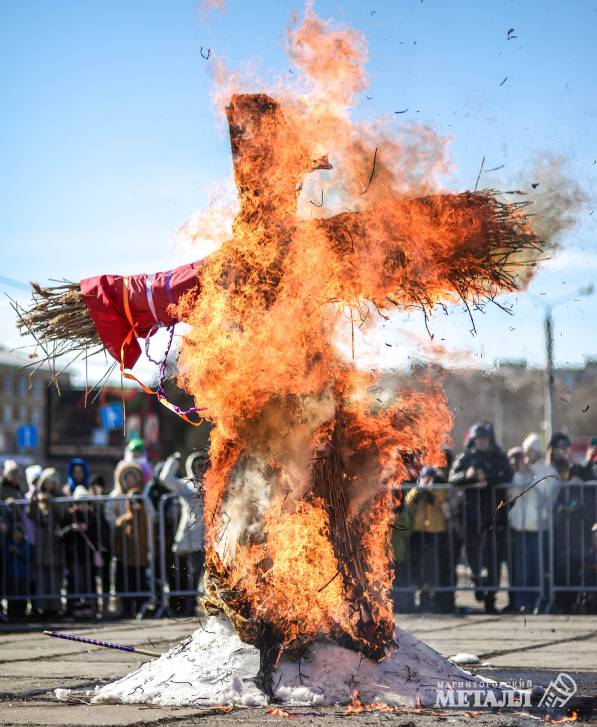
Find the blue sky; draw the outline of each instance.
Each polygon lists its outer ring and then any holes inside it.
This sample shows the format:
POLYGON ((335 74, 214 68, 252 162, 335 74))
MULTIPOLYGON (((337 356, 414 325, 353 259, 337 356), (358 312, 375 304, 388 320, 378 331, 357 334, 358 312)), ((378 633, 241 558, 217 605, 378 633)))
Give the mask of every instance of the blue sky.
MULTIPOLYGON (((263 75, 289 73, 283 41, 291 14, 302 10, 302 3, 228 0, 224 10, 202 14, 193 0, 101 0, 42 0, 21 2, 6 0, 0 4, 0 154, 0 221, 1 276, 22 281, 67 277, 74 280, 104 272, 128 273, 164 269, 180 262, 169 239, 180 224, 205 204, 212 184, 230 174, 230 146, 211 104, 210 63, 200 56, 201 45, 234 67, 246 60, 254 63, 263 75)), ((368 39, 370 84, 354 114, 360 119, 407 108, 404 120, 425 122, 452 136, 451 154, 456 170, 448 182, 454 190, 473 187, 483 155, 487 170, 504 164, 502 171, 483 175, 480 186, 509 185, 534 158, 553 153, 565 156, 570 172, 588 196, 577 227, 565 237, 563 249, 536 278, 530 290, 550 300, 592 282, 597 266, 594 257, 595 216, 591 214, 597 177, 597 54, 595 38, 597 3, 586 0, 560 1, 386 0, 317 1, 316 12, 360 29, 368 39), (511 27, 517 38, 506 40, 511 27)), ((472 338, 466 316, 459 309, 434 323, 437 336, 448 348, 466 353, 458 361, 491 366, 496 358, 524 358, 541 365, 543 349, 540 307, 528 296, 518 295, 513 317, 495 309, 477 319, 477 336, 472 338)), ((597 341, 591 323, 597 316, 597 295, 561 306, 556 313, 556 359, 562 365, 581 363, 585 356, 597 357, 597 341)), ((397 318, 372 337, 366 353, 381 352, 384 365, 399 365, 415 354, 424 331, 421 318, 397 318)), ((4 298, 0 304, 0 341, 9 346, 20 345, 12 311, 4 298)), ((25 303, 27 293, 0 283, 0 289, 25 303)))

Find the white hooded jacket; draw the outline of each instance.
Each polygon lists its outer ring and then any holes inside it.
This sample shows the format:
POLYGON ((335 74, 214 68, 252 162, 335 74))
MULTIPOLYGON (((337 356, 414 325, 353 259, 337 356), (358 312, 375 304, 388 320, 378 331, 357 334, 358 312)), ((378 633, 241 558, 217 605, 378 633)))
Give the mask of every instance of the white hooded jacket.
POLYGON ((166 460, 160 472, 160 482, 172 492, 178 494, 181 512, 172 548, 173 552, 180 556, 204 549, 203 497, 200 486, 193 474, 193 463, 203 453, 195 452, 187 457, 185 464, 186 479, 179 478, 177 474, 181 457, 179 453, 175 453, 166 460))
POLYGON ((509 519, 512 529, 516 531, 535 532, 548 528, 550 515, 553 510, 559 486, 558 474, 555 468, 541 460, 536 462, 528 464, 526 471, 514 473, 513 486, 508 489, 509 499, 519 497, 510 507, 509 519))
MULTIPOLYGON (((119 516, 126 512, 127 507, 126 502, 122 499, 115 499, 127 494, 127 489, 125 484, 124 477, 128 469, 133 469, 137 471, 139 476, 139 489, 143 490, 143 473, 141 468, 135 462, 125 462, 121 461, 117 466, 114 473, 114 487, 109 494, 109 498, 104 505, 104 514, 109 525, 113 528, 119 516)), ((155 513, 151 503, 147 498, 146 503, 146 507, 152 519, 155 513)))

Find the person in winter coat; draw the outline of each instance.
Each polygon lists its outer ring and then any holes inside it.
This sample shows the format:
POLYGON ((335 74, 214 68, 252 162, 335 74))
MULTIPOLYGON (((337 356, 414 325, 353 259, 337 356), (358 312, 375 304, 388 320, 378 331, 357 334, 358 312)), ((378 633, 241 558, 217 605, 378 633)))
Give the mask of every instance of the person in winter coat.
MULTIPOLYGON (((111 574, 112 551, 113 545, 111 535, 111 529, 105 517, 104 510, 100 505, 95 505, 94 508, 97 524, 102 535, 101 557, 96 559, 96 572, 101 584, 102 602, 103 611, 107 610, 109 595, 112 589, 111 574)), ((103 475, 96 475, 90 479, 87 491, 89 497, 103 497, 105 494, 105 481, 103 475)))
MULTIPOLYGON (((114 473, 114 486, 105 507, 105 516, 112 529, 116 555, 116 593, 147 590, 149 587, 146 569, 148 561, 148 523, 144 504, 137 501, 131 502, 125 498, 130 495, 142 493, 144 489, 144 475, 139 465, 134 462, 121 461, 117 466, 114 473), (133 563, 128 562, 128 555, 133 559, 133 563), (141 528, 146 535, 141 538, 141 528)), ((135 617, 141 597, 122 595, 121 606, 125 615, 135 617)), ((154 511, 149 501, 147 505, 153 522, 154 511)))
POLYGON ((457 457, 452 466, 448 482, 467 489, 465 499, 465 549, 476 587, 475 595, 477 599, 485 601, 485 608, 488 613, 495 612, 495 590, 485 590, 481 572, 486 567, 488 574, 488 587, 497 588, 500 563, 507 559, 505 510, 498 510, 497 503, 505 497, 497 486, 510 483, 513 473, 506 454, 497 444, 493 427, 489 422, 482 422, 473 425, 469 431, 469 437, 464 452, 457 457))
POLYGON ((0 486, 0 500, 9 506, 4 512, 6 518, 14 523, 18 520, 24 536, 28 543, 33 545, 35 541, 35 531, 31 522, 27 515, 27 508, 20 505, 11 505, 16 500, 20 500, 25 499, 26 488, 22 484, 20 469, 15 461, 10 459, 4 461, 3 470, 3 476, 0 486))
MULTIPOLYGON (((23 498, 24 494, 20 484, 20 472, 17 464, 14 460, 8 459, 4 461, 2 477, 0 484, 0 545, 2 549, 0 556, 0 595, 5 594, 8 588, 8 570, 5 556, 7 551, 9 540, 12 540, 13 529, 18 526, 22 532, 24 511, 11 503, 23 498)), ((19 605, 15 606, 8 602, 9 610, 14 616, 19 613, 19 605)))
POLYGON ((35 492, 37 491, 37 485, 43 470, 41 466, 37 464, 26 466, 25 471, 25 478, 27 486, 26 498, 30 500, 35 492))
POLYGON ((0 501, 9 502, 23 498, 25 493, 21 483, 21 477, 20 470, 17 464, 14 460, 6 459, 3 465, 3 476, 0 485, 0 501))
POLYGON ((539 594, 546 569, 548 528, 559 485, 557 470, 544 460, 541 438, 534 432, 525 437, 522 448, 513 448, 508 454, 514 473, 512 481, 513 485, 508 491, 508 515, 511 531, 512 547, 511 570, 511 585, 516 589, 521 589, 527 586, 529 590, 513 590, 511 594, 512 610, 530 612, 539 607, 539 594))
POLYGON ((393 507, 394 521, 391 528, 391 539, 394 569, 394 580, 393 601, 394 611, 398 613, 409 613, 415 610, 414 593, 412 587, 412 566, 410 552, 410 536, 412 516, 410 510, 405 503, 405 498, 397 487, 393 492, 393 507), (399 591, 395 588, 408 589, 399 591))
POLYGON ((583 465, 585 471, 584 480, 597 481, 597 438, 593 437, 591 439, 585 455, 585 459, 583 465))
POLYGON ((64 488, 64 495, 67 497, 72 496, 77 487, 83 487, 87 490, 89 483, 89 468, 86 460, 79 458, 74 458, 70 460, 67 469, 67 482, 64 488))
MULTIPOLYGON (((590 542, 586 550, 584 560, 584 579, 586 586, 592 589, 597 589, 597 521, 591 526, 591 537, 590 542)), ((592 590, 584 594, 583 612, 587 612, 593 614, 597 613, 597 590, 592 590)))
POLYGON ((552 436, 548 445, 546 459, 548 463, 556 469, 561 482, 576 481, 582 481, 587 479, 585 468, 581 465, 573 461, 571 457, 572 448, 572 444, 569 436, 562 432, 555 432, 552 436))
POLYGON ((595 489, 592 485, 584 486, 583 481, 588 478, 586 468, 572 461, 571 454, 571 441, 567 434, 556 431, 549 442, 547 460, 556 468, 561 482, 554 510, 554 585, 556 589, 554 603, 556 612, 568 613, 575 609, 582 599, 582 595, 578 590, 582 582, 583 570, 583 556, 591 538, 591 528, 594 521, 595 509, 595 489), (557 591, 557 587, 574 587, 576 591, 557 591))
POLYGON ((126 511, 126 502, 122 497, 127 495, 129 489, 144 490, 144 477, 143 472, 137 463, 121 461, 117 466, 114 472, 114 484, 113 488, 109 494, 110 499, 106 502, 105 509, 105 517, 109 524, 113 528, 118 517, 126 511))
POLYGON ((36 598, 33 605, 39 617, 52 619, 58 615, 60 608, 60 595, 64 571, 64 563, 62 543, 58 533, 64 511, 64 507, 55 502, 55 498, 60 497, 62 493, 57 470, 51 467, 43 470, 37 482, 37 491, 32 495, 29 510, 29 516, 37 533, 34 548, 34 569, 36 598))
POLYGON ((100 474, 97 474, 90 478, 88 488, 89 493, 95 496, 102 496, 107 493, 106 490, 106 484, 104 476, 100 474))
MULTIPOLYGON (((208 452, 203 449, 190 454, 185 461, 186 478, 179 478, 177 474, 180 464, 180 454, 176 453, 167 459, 160 472, 160 479, 164 486, 179 496, 180 514, 178 525, 172 548, 174 564, 169 569, 169 575, 173 576, 175 590, 192 590, 196 595, 204 563, 203 479, 209 466, 208 452)), ((181 600, 171 596, 170 604, 174 611, 183 610, 189 615, 194 613, 197 605, 197 596, 181 600)))
POLYGON ((133 482, 133 479, 142 481, 143 476, 137 465, 127 464, 122 471, 122 484, 126 493, 123 512, 117 516, 114 525, 114 533, 116 557, 116 591, 121 594, 122 616, 133 619, 138 612, 143 592, 149 589, 147 569, 149 564, 149 538, 154 535, 151 531, 152 523, 148 518, 146 505, 135 496, 142 494, 142 485, 133 482), (137 474, 131 468, 136 468, 137 474))
POLYGON ((125 449, 123 460, 120 461, 118 466, 125 463, 138 465, 143 473, 143 486, 151 482, 153 474, 151 465, 148 460, 143 440, 138 437, 133 437, 130 441, 125 449))
POLYGON ((101 533, 101 524, 96 517, 93 504, 86 501, 88 493, 84 485, 76 486, 73 496, 75 500, 63 515, 58 533, 63 540, 68 574, 68 612, 75 617, 94 617, 97 613, 97 589, 95 579, 96 571, 103 556, 104 545, 107 541, 108 533, 101 533))
POLYGON ((26 539, 23 531, 18 523, 8 531, 4 539, 4 551, 1 556, 5 564, 6 576, 7 616, 10 621, 19 621, 25 617, 31 577, 33 554, 31 545, 26 539))
POLYGON ((450 562, 450 547, 448 531, 449 505, 446 489, 431 489, 437 474, 433 467, 423 467, 420 472, 418 484, 407 493, 405 502, 411 513, 411 529, 410 548, 412 563, 413 582, 420 588, 420 600, 419 609, 423 611, 444 612, 453 610, 453 595, 446 591, 436 591, 435 587, 448 587, 452 585, 450 562))
POLYGON ((178 606, 175 610, 180 611, 184 606, 184 597, 170 596, 170 592, 175 591, 178 574, 176 570, 175 556, 172 551, 180 514, 180 506, 178 497, 172 496, 171 492, 161 481, 160 476, 165 461, 160 461, 153 465, 153 476, 151 482, 145 486, 144 494, 149 498, 154 509, 158 514, 157 518, 160 529, 160 539, 163 545, 165 558, 163 562, 160 554, 159 561, 160 572, 157 585, 160 591, 160 603, 170 601, 171 608, 175 608, 172 603, 173 598, 178 606))

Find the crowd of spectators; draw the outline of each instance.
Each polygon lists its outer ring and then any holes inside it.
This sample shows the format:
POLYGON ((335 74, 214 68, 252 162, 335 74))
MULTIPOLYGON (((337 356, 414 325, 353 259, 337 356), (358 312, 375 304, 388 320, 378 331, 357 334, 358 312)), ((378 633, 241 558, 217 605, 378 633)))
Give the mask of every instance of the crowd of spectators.
MULTIPOLYGON (((498 445, 492 424, 483 422, 471 426, 463 452, 454 459, 447 448, 444 461, 435 466, 423 466, 396 494, 392 541, 396 573, 394 597, 396 611, 454 612, 456 592, 463 584, 472 582, 475 597, 489 613, 495 612, 497 591, 508 593, 507 611, 597 611, 597 486, 588 483, 597 481, 597 441, 593 441, 582 464, 572 462, 570 438, 562 432, 554 433, 545 451, 540 435, 530 433, 519 446, 506 452, 498 445)), ((204 539, 202 481, 209 464, 207 450, 194 451, 183 464, 178 453, 152 467, 146 457, 142 440, 132 439, 115 469, 111 489, 100 475, 93 476, 85 459, 71 459, 63 480, 56 468, 30 465, 23 472, 13 460, 5 460, 0 485, 0 617, 10 620, 109 615, 133 617, 156 592, 151 608, 158 607, 160 590, 167 589, 169 609, 175 614, 195 614, 204 560, 204 539), (165 544, 164 552, 157 553, 157 541, 165 544)))
POLYGON ((493 425, 483 421, 470 427, 464 451, 453 460, 451 452, 446 449, 444 462, 435 467, 422 467, 417 476, 398 493, 392 537, 396 564, 395 610, 408 611, 417 608, 422 611, 451 612, 455 609, 454 592, 466 568, 474 587, 475 597, 489 614, 496 611, 496 597, 499 590, 508 592, 508 603, 502 610, 517 612, 554 612, 597 611, 597 483, 597 440, 592 440, 582 464, 572 462, 571 439, 563 432, 554 432, 545 451, 540 435, 530 433, 519 446, 505 452, 496 441, 493 425))
MULTIPOLYGON (((207 450, 194 451, 186 460, 183 476, 178 476, 182 460, 178 453, 152 467, 146 457, 142 439, 132 439, 115 469, 112 489, 107 488, 103 476, 91 476, 87 462, 79 457, 69 461, 64 482, 56 468, 30 465, 23 472, 14 460, 5 460, 0 485, 0 617, 13 621, 26 618, 54 620, 60 616, 92 618, 110 611, 121 617, 135 617, 153 589, 150 578, 158 579, 157 573, 148 568, 152 555, 157 556, 155 545, 159 527, 166 542, 166 572, 159 575, 159 587, 174 591, 198 591, 204 558, 202 480, 208 465, 207 450), (171 496, 159 505, 163 494, 171 496), (161 522, 155 517, 159 507, 161 522)), ((169 605, 176 613, 193 614, 197 605, 197 598, 176 595, 169 599, 169 605)))

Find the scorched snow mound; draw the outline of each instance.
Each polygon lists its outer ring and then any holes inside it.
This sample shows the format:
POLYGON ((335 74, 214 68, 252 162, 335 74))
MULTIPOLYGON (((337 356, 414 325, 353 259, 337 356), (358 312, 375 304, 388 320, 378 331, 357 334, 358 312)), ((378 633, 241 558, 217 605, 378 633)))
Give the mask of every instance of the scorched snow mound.
MULTIPOLYGON (((356 689, 363 703, 383 702, 388 705, 413 706, 418 703, 424 706, 435 705, 438 683, 456 680, 474 682, 479 689, 495 687, 495 682, 481 679, 460 668, 414 637, 397 628, 396 636, 400 647, 382 662, 376 663, 353 651, 328 642, 316 642, 299 662, 282 658, 274 675, 273 683, 276 697, 282 704, 296 706, 341 704, 350 702, 351 695, 356 689)), ((228 705, 261 706, 269 704, 266 695, 256 686, 254 679, 259 669, 259 653, 256 648, 241 641, 229 622, 223 618, 209 617, 193 635, 156 660, 144 664, 136 671, 119 680, 98 689, 93 701, 97 703, 143 703, 166 706, 228 705)))

